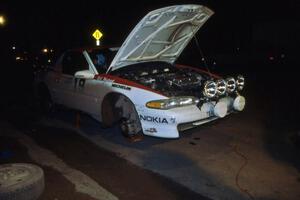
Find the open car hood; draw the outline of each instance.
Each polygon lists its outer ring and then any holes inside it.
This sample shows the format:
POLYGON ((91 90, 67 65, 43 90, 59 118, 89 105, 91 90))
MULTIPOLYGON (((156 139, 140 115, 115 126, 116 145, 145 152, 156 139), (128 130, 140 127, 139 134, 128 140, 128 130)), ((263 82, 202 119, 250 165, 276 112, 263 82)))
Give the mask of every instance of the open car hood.
POLYGON ((140 21, 129 35, 119 50, 112 62, 108 70, 111 71, 133 64, 140 62, 153 61, 162 61, 170 63, 174 63, 189 42, 200 28, 214 12, 206 7, 199 5, 176 5, 155 10, 149 13, 140 21))

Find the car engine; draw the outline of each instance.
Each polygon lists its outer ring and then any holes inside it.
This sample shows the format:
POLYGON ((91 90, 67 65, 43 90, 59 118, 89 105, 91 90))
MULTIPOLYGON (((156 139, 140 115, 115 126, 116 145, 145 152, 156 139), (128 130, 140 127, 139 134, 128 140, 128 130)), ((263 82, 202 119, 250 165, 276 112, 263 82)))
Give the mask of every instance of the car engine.
POLYGON ((189 96, 191 95, 200 97, 202 95, 203 83, 210 78, 207 75, 198 73, 190 69, 184 69, 177 68, 167 63, 143 63, 142 66, 136 66, 135 69, 125 67, 127 71, 120 69, 116 75, 123 78, 130 80, 151 88, 160 92, 168 96, 186 95, 189 96))

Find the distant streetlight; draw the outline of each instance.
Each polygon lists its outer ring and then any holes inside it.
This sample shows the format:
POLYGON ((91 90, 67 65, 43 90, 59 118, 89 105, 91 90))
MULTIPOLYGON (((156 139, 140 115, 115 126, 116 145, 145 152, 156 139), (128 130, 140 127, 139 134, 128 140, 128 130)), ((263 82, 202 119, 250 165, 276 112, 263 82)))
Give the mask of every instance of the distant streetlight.
POLYGON ((48 49, 46 48, 45 48, 41 50, 45 53, 48 53, 48 49))
POLYGON ((0 15, 0 26, 4 26, 6 21, 4 16, 2 15, 0 15))

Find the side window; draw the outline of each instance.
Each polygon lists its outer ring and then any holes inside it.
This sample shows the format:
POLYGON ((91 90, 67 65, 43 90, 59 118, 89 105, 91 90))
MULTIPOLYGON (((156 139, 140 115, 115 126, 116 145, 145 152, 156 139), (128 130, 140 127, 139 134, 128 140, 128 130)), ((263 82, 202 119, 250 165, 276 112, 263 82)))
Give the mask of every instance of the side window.
POLYGON ((78 71, 84 70, 88 70, 89 68, 88 64, 85 58, 81 52, 67 52, 64 57, 62 63, 62 72, 65 74, 72 75, 72 76, 78 71))
POLYGON ((93 58, 92 59, 92 60, 94 64, 94 65, 99 73, 104 73, 107 69, 106 57, 105 57, 103 53, 97 53, 99 54, 95 54, 93 58))
POLYGON ((112 61, 112 60, 117 52, 117 51, 109 49, 95 49, 88 52, 94 65, 99 73, 105 73, 107 70, 109 66, 109 65, 112 61))

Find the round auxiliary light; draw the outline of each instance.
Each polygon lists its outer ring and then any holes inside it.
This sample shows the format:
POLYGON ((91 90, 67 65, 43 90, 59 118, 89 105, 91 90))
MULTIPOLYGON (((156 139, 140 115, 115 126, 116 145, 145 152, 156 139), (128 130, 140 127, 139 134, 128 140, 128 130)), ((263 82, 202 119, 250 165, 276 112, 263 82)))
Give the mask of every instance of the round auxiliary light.
POLYGON ((205 81, 204 90, 204 94, 206 97, 213 98, 217 93, 217 84, 213 81, 207 81, 206 83, 205 81))
POLYGON ((226 93, 227 85, 225 80, 221 79, 219 79, 219 81, 218 79, 216 83, 217 87, 217 95, 218 95, 220 96, 225 94, 226 93))
POLYGON ((245 98, 242 96, 237 96, 234 101, 233 104, 234 109, 238 111, 242 111, 244 109, 246 102, 245 98))
POLYGON ((226 79, 227 85, 227 92, 230 93, 234 92, 236 88, 236 82, 234 78, 230 77, 226 79))
POLYGON ((245 83, 245 79, 242 75, 238 75, 236 82, 237 88, 238 90, 242 90, 244 87, 245 83))
POLYGON ((218 102, 215 106, 213 111, 215 115, 216 116, 220 118, 222 118, 226 116, 228 110, 227 105, 225 102, 218 102))

